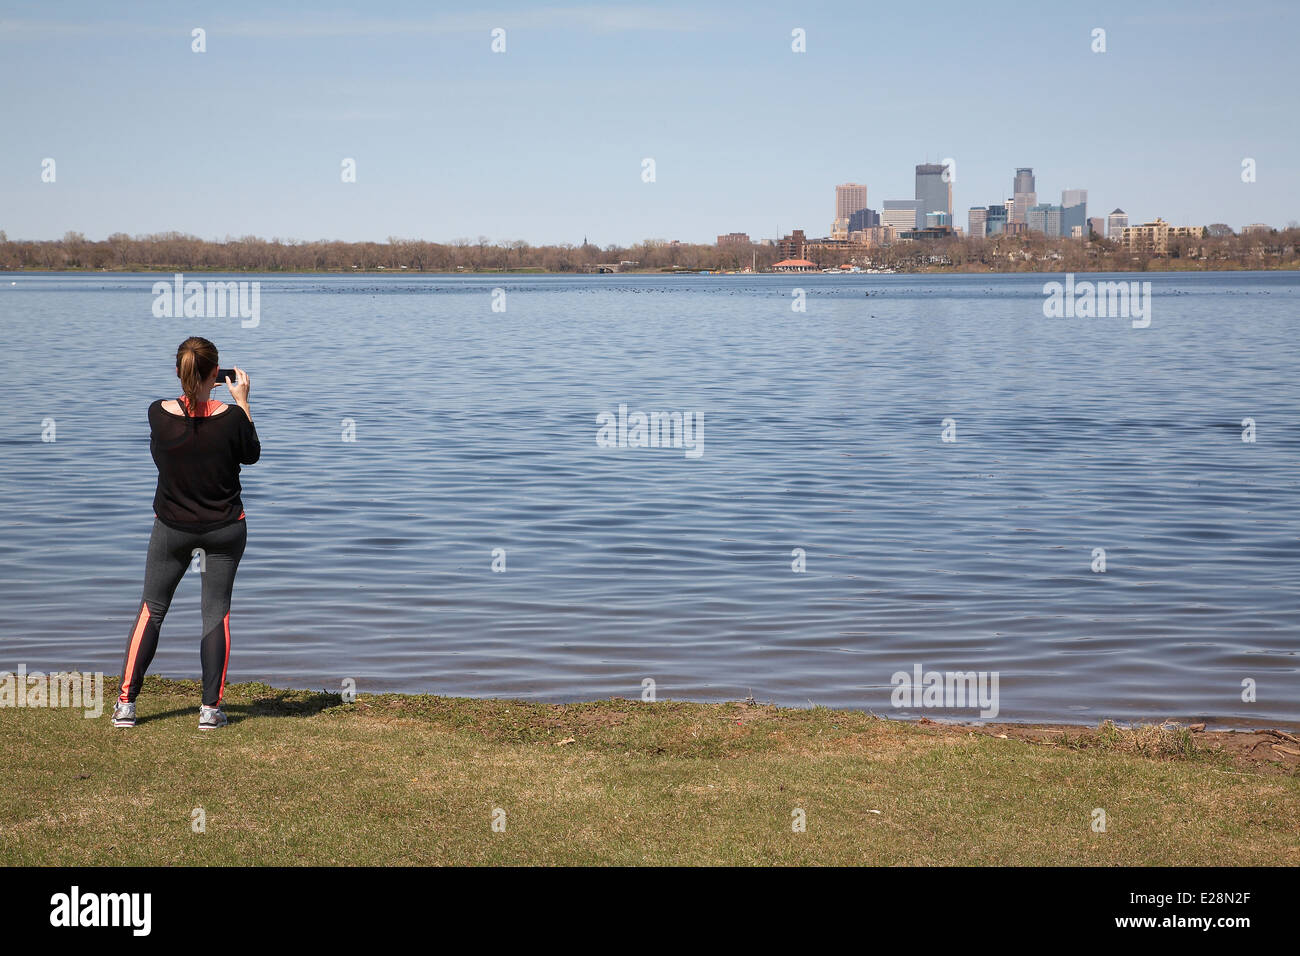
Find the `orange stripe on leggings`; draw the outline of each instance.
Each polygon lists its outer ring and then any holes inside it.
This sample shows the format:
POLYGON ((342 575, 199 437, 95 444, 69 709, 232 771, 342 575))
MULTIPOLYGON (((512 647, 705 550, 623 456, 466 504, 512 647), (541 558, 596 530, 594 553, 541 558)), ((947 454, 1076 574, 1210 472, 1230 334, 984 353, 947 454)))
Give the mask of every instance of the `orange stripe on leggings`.
POLYGON ((224 695, 224 688, 229 661, 230 647, 229 614, 229 610, 223 618, 223 622, 225 641, 225 660, 223 664, 223 672, 217 703, 219 706, 224 695))
POLYGON ((129 685, 132 679, 139 646, 150 616, 147 603, 142 602, 142 607, 130 640, 126 666, 119 699, 123 701, 128 701, 129 685))

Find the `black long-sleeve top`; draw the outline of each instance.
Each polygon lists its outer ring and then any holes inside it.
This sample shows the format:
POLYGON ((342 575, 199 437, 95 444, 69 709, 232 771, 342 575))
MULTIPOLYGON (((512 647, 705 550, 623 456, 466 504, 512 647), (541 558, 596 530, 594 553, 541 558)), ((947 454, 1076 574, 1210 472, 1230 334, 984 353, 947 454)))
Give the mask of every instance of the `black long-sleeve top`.
MULTIPOLYGON (((149 407, 148 415, 151 431, 150 451, 158 469, 158 480, 154 503, 154 513, 164 524, 182 531, 204 532, 228 525, 244 518, 239 466, 256 463, 260 456, 260 442, 254 425, 242 408, 234 404, 222 406, 215 414, 193 417, 167 412, 159 399, 149 407)), ((208 411, 221 404, 211 401, 208 411)))

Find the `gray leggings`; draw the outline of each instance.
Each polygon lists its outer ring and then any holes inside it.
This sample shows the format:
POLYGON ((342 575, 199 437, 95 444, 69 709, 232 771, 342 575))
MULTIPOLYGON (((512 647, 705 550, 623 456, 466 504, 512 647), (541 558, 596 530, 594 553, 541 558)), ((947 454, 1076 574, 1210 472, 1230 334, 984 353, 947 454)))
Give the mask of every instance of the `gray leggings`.
POLYGON ((142 602, 129 638, 124 659, 120 701, 134 701, 156 650, 161 626, 177 586, 191 564, 195 550, 199 551, 202 597, 203 634, 200 649, 203 684, 203 704, 218 706, 223 694, 229 655, 229 612, 236 570, 245 548, 247 533, 244 519, 212 531, 200 533, 178 531, 155 519, 148 549, 142 602))

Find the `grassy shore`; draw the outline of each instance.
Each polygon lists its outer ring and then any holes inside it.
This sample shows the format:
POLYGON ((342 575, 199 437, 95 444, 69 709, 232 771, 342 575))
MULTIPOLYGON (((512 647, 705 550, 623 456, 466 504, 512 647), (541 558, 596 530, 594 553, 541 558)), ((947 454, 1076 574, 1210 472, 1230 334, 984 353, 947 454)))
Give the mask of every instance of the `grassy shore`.
POLYGON ((0 799, 0 864, 810 864, 1300 865, 1300 771, 1285 738, 1166 729, 971 727, 883 720, 861 712, 618 700, 564 706, 410 695, 364 695, 347 705, 337 695, 244 684, 226 688, 230 726, 208 734, 197 731, 198 685, 150 677, 139 699, 139 724, 127 731, 74 710, 26 709, 0 711, 0 761, 9 771, 0 799), (1091 827, 1096 808, 1106 812, 1106 832, 1091 827), (791 831, 796 809, 805 813, 806 832, 791 831), (504 811, 504 833, 491 829, 496 809, 504 811), (201 807, 206 832, 191 824, 201 807))

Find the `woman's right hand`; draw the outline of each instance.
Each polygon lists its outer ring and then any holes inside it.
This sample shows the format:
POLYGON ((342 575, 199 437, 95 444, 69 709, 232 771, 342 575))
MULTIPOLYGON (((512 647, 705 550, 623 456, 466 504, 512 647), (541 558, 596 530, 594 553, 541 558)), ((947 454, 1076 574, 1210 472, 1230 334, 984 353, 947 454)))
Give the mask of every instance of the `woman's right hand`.
POLYGON ((236 380, 232 382, 229 378, 224 381, 235 403, 243 406, 248 403, 248 396, 251 385, 251 379, 243 370, 236 366, 234 370, 236 374, 236 380))

